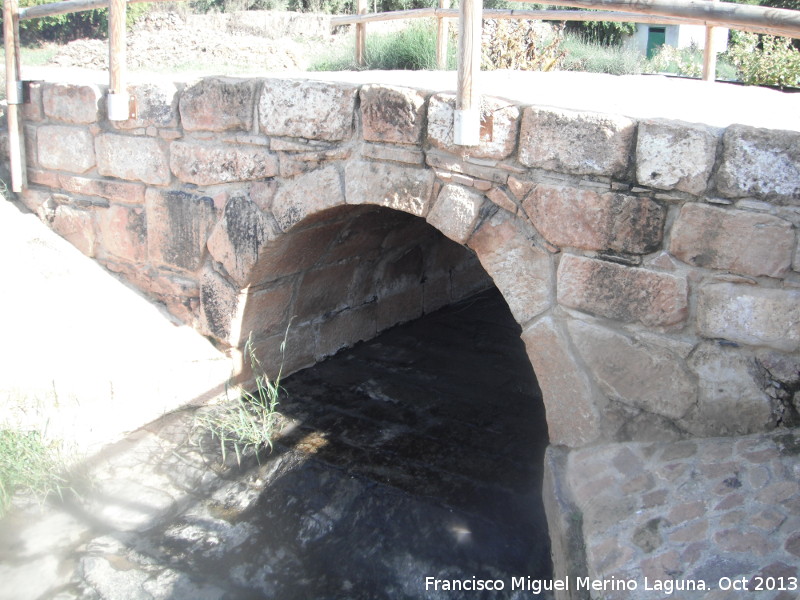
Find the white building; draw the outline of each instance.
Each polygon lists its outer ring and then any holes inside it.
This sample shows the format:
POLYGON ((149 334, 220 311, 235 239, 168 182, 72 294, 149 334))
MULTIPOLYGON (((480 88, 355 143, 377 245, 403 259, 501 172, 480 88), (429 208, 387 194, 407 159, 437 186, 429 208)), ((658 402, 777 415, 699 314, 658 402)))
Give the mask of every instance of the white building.
MULTIPOLYGON (((694 45, 701 50, 705 48, 705 26, 688 24, 674 25, 655 25, 636 23, 636 32, 625 43, 651 58, 660 46, 667 45, 682 48, 694 45)), ((727 49, 728 28, 714 27, 714 48, 717 53, 723 52, 727 49)))

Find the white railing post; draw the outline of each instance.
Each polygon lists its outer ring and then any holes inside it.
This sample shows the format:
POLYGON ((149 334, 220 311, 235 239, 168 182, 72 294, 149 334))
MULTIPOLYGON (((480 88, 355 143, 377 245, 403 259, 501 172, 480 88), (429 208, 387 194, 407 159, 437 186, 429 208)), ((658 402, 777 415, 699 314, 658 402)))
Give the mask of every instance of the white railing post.
POLYGON ((478 145, 480 138, 480 96, 478 92, 476 78, 480 68, 481 37, 482 25, 482 0, 461 0, 459 19, 458 81, 456 107, 454 118, 454 144, 469 146, 478 145))
POLYGON ((130 111, 129 97, 124 83, 126 60, 126 0, 109 0, 109 88, 107 100, 108 110, 108 119, 112 121, 123 121, 128 120, 130 111))

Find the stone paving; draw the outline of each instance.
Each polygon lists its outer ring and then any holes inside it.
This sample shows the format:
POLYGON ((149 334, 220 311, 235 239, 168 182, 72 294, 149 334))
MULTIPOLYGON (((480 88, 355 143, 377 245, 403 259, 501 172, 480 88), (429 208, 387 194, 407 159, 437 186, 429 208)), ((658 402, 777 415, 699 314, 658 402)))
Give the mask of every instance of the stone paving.
POLYGON ((589 578, 607 583, 607 589, 590 592, 592 598, 619 599, 704 598, 710 600, 745 598, 794 600, 800 593, 800 430, 780 430, 772 434, 727 438, 699 439, 664 444, 642 443, 617 444, 573 451, 569 458, 568 477, 578 507, 582 512, 589 578), (629 580, 638 584, 636 590, 611 588, 629 580), (708 589, 700 590, 701 580, 708 589))

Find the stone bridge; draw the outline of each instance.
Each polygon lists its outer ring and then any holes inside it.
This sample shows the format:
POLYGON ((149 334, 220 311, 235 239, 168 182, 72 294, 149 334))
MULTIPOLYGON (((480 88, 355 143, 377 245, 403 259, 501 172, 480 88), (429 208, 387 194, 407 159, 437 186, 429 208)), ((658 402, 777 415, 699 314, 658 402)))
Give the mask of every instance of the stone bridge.
MULTIPOLYGON (((607 442, 667 442, 690 438, 745 435, 800 425, 800 248, 800 132, 733 124, 723 126, 564 109, 485 96, 482 107, 481 145, 464 149, 452 143, 454 94, 394 85, 279 78, 257 79, 206 78, 191 84, 143 84, 130 87, 138 106, 138 117, 116 124, 106 120, 102 85, 35 83, 24 109, 28 186, 21 196, 26 205, 82 251, 118 274, 233 355, 241 379, 250 377, 242 347, 251 337, 265 365, 279 365, 279 345, 287 334, 284 372, 296 371, 395 324, 410 320, 493 284, 501 291, 520 328, 545 401, 551 445, 579 448, 607 442)), ((551 530, 561 517, 551 514, 551 530)))

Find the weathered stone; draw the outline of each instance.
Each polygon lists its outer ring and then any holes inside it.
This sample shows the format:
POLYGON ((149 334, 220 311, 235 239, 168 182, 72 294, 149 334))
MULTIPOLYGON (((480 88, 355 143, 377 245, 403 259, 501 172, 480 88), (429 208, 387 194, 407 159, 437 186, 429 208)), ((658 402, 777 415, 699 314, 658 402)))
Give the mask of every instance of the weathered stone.
POLYGON ((223 343, 229 345, 231 337, 239 339, 242 333, 238 323, 232 336, 232 322, 238 313, 239 295, 239 290, 226 279, 220 275, 207 263, 203 268, 200 274, 200 317, 198 328, 202 334, 210 336, 223 343))
POLYGON ((364 161, 354 161, 347 164, 345 172, 345 196, 348 204, 372 204, 384 206, 419 216, 426 216, 433 189, 434 175, 429 169, 415 168, 389 164, 364 161))
POLYGON ((29 101, 22 104, 22 114, 26 122, 44 120, 43 95, 43 90, 44 82, 40 81, 27 81, 29 101))
POLYGON ((790 269, 795 240, 791 222, 769 215, 721 208, 694 203, 687 203, 682 207, 678 218, 672 229, 670 245, 670 253, 684 262, 695 266, 722 269, 745 275, 779 277, 786 275, 790 269))
POLYGON ((591 386, 585 371, 575 360, 570 352, 567 338, 551 317, 544 317, 522 332, 522 337, 541 389, 546 410, 550 443, 554 445, 564 445, 572 447, 586 446, 600 437, 599 420, 592 398, 591 386))
POLYGON ((730 125, 723 134, 723 151, 722 160, 717 175, 717 188, 724 197, 735 197, 755 196, 781 204, 800 205, 800 132, 759 129, 742 125, 730 125))
POLYGON ((299 222, 309 216, 331 208, 345 204, 339 172, 333 165, 284 182, 278 190, 272 203, 272 211, 281 229, 287 231, 299 222))
POLYGON ((123 121, 115 121, 111 123, 114 128, 125 130, 153 126, 159 128, 173 128, 178 126, 178 91, 175 85, 171 83, 146 83, 127 86, 128 94, 136 101, 137 114, 136 118, 123 121))
POLYGON ((245 287, 250 273, 258 258, 260 250, 264 243, 275 236, 271 222, 247 196, 235 196, 230 198, 224 208, 222 217, 212 231, 207 243, 208 250, 213 258, 222 265, 229 276, 241 287, 245 287))
POLYGON ((699 293, 697 312, 697 327, 700 334, 708 338, 720 338, 739 343, 757 346, 766 346, 789 352, 797 351, 800 347, 800 290, 769 289, 737 284, 722 283, 704 286, 699 293))
POLYGON ((637 123, 625 117, 592 113, 534 107, 524 109, 520 138, 519 160, 526 166, 570 173, 604 175, 615 177, 623 175, 628 167, 637 123))
POLYGON ((418 90, 386 85, 371 85, 362 86, 360 94, 363 128, 363 138, 368 141, 407 144, 418 144, 422 134, 425 117, 425 95, 418 90))
POLYGON ((91 196, 95 196, 129 204, 144 204, 145 187, 143 184, 135 183, 58 174, 58 181, 61 188, 72 193, 91 196))
POLYGON ((340 312, 323 321, 319 326, 320 333, 317 339, 316 357, 318 361, 331 356, 341 349, 375 336, 378 330, 376 319, 377 309, 381 306, 372 304, 340 312))
POLYGON ((259 284, 273 281, 290 274, 299 273, 306 270, 318 262, 333 240, 340 233, 342 226, 340 222, 330 224, 324 223, 316 226, 294 230, 284 235, 279 235, 265 244, 260 253, 260 258, 253 270, 250 281, 254 284, 259 284))
POLYGON ((115 177, 128 180, 138 180, 149 184, 160 185, 168 184, 171 179, 167 152, 163 142, 153 138, 130 136, 106 133, 96 137, 95 146, 97 154, 98 171, 101 175, 115 177))
POLYGON ((486 196, 496 205, 508 211, 512 214, 517 214, 517 205, 511 198, 507 192, 503 189, 498 187, 493 187, 487 191, 486 196))
POLYGON ((483 223, 469 240, 468 244, 477 254, 482 265, 506 300, 513 315, 518 323, 524 324, 547 309, 551 304, 551 287, 552 263, 548 253, 536 247, 530 239, 519 228, 519 222, 508 213, 500 212, 491 219, 483 223))
POLYGON ((37 128, 37 156, 40 157, 39 163, 43 168, 67 171, 78 173, 83 173, 95 166, 96 160, 94 139, 88 130, 80 127, 48 125, 37 128))
POLYGON ((526 198, 523 205, 534 225, 548 242, 560 247, 571 247, 592 250, 611 250, 639 254, 650 253, 660 246, 666 213, 659 204, 649 199, 614 193, 602 193, 563 186, 555 186, 540 184, 526 198))
POLYGON ((697 195, 705 193, 715 161, 718 136, 713 130, 700 125, 667 121, 650 120, 639 123, 636 153, 636 169, 637 179, 640 184, 666 190, 678 190, 697 195))
POLYGON ((397 162, 414 165, 420 165, 424 164, 425 155, 423 151, 417 148, 412 148, 401 146, 396 146, 373 144, 365 144, 362 150, 362 157, 370 159, 381 160, 397 162))
POLYGON ((574 320, 569 323, 569 331, 582 357, 592 371, 597 382, 608 397, 645 411, 673 419, 682 417, 696 402, 697 390, 690 376, 683 367, 680 359, 666 349, 633 341, 627 337, 604 328, 574 320))
MULTIPOLYGON (((318 318, 322 315, 347 308, 350 303, 350 293, 351 287, 358 274, 356 270, 357 262, 349 261, 324 266, 304 273, 297 295, 297 303, 293 310, 295 315, 300 321, 318 318)), ((370 286, 370 291, 374 296, 375 291, 374 287, 370 286)), ((356 303, 360 302, 360 298, 356 298, 356 303)))
POLYGON ((564 255, 558 269, 558 300, 560 304, 586 312, 625 322, 639 322, 648 326, 666 326, 676 324, 686 319, 688 312, 688 285, 685 278, 638 268, 627 267, 604 261, 568 255, 564 255))
POLYGON ((689 365, 698 377, 699 394, 697 408, 686 416, 684 427, 696 435, 704 436, 733 435, 745 435, 774 428, 775 422, 770 399, 759 384, 757 367, 753 359, 745 356, 735 349, 721 347, 712 343, 705 343, 695 351, 689 361, 689 365))
POLYGON ((439 194, 436 202, 427 216, 427 221, 452 240, 458 243, 465 243, 472 233, 480 215, 480 210, 484 200, 483 195, 470 189, 451 184, 443 187, 439 194))
POLYGON ((142 207, 128 207, 117 205, 113 205, 99 213, 98 226, 104 256, 121 259, 133 263, 140 263, 146 260, 148 234, 146 218, 142 207))
POLYGON ((183 91, 180 98, 179 109, 183 128, 188 131, 204 130, 211 131, 239 130, 250 131, 253 126, 254 103, 257 91, 257 83, 253 81, 239 81, 214 78, 207 78, 183 91))
POLYGON ((216 211, 213 199, 207 196, 180 191, 165 191, 148 189, 146 193, 146 204, 148 235, 148 256, 153 263, 190 271, 196 270, 202 263, 208 236, 216 220, 216 211))
POLYGON ((28 184, 40 185, 53 188, 60 188, 59 173, 54 171, 45 171, 37 169, 29 168, 27 170, 27 178, 28 184))
MULTIPOLYGON (((511 155, 515 149, 519 122, 519 108, 507 101, 495 98, 483 97, 481 101, 481 128, 479 145, 469 148, 469 157, 504 159, 511 155)), ((453 129, 455 105, 455 94, 436 94, 429 100, 428 117, 428 138, 433 145, 450 153, 461 154, 466 147, 455 145, 453 129)))
POLYGON ((358 88, 349 84, 281 79, 267 79, 259 103, 259 117, 262 130, 268 135, 275 135, 333 141, 346 139, 352 134, 355 105, 358 88))
POLYGON ((80 85, 56 83, 45 83, 42 92, 42 99, 45 115, 49 118, 77 124, 85 124, 97 122, 99 113, 99 103, 102 96, 102 90, 96 85, 80 85))
POLYGON ((235 146, 197 142, 174 141, 170 147, 170 167, 175 176, 182 181, 199 185, 205 185, 262 179, 276 175, 278 171, 278 157, 265 148, 257 146, 235 146))
POLYGON ((238 327, 238 338, 230 340, 235 345, 239 345, 245 342, 252 333, 254 338, 262 336, 266 333, 283 333, 289 318, 294 315, 289 313, 295 287, 290 283, 268 289, 242 295, 239 300, 239 308, 241 315, 238 327))
POLYGON ((94 215, 92 211, 83 210, 67 205, 61 205, 56 208, 54 218, 51 225, 54 231, 63 237, 87 256, 94 258, 97 242, 94 224, 94 215))

